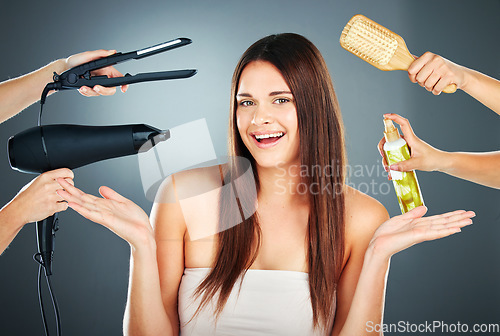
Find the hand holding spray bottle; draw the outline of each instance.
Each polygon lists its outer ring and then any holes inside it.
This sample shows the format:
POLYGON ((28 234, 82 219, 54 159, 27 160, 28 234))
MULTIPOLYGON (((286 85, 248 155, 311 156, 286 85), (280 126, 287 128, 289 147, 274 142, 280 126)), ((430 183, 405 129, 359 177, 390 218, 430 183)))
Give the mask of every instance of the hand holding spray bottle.
MULTIPOLYGON (((399 203, 402 213, 406 213, 416 207, 423 205, 423 201, 415 171, 402 172, 390 170, 390 172, 399 203)), ((391 119, 384 119, 384 136, 386 141, 383 147, 386 159, 389 166, 402 161, 410 159, 410 155, 408 147, 405 140, 400 136, 398 131, 391 119)))

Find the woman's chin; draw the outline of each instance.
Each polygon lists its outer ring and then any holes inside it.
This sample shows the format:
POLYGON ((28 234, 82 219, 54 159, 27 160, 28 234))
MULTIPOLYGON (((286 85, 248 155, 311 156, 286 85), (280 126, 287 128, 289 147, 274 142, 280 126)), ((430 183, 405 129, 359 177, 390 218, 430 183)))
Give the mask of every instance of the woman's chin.
POLYGON ((275 156, 265 157, 259 156, 261 157, 255 158, 255 159, 257 167, 263 169, 286 169, 292 165, 297 164, 298 164, 298 160, 287 160, 283 158, 278 158, 275 156))

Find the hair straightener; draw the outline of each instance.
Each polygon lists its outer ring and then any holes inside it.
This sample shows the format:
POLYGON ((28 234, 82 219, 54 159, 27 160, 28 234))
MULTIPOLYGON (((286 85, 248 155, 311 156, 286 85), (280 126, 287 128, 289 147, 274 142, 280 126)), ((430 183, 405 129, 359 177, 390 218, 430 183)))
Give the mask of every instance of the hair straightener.
POLYGON ((134 75, 128 73, 121 77, 109 78, 106 76, 92 76, 91 71, 124 62, 133 59, 140 59, 190 44, 192 41, 188 38, 179 38, 150 47, 131 52, 123 53, 119 52, 112 55, 85 63, 72 68, 60 74, 54 73, 53 82, 47 84, 44 89, 40 101, 42 107, 50 90, 67 90, 80 88, 82 86, 92 87, 96 85, 100 85, 106 87, 111 87, 150 81, 177 79, 187 78, 191 77, 197 73, 197 69, 190 69, 169 71, 145 73, 141 73, 134 75))

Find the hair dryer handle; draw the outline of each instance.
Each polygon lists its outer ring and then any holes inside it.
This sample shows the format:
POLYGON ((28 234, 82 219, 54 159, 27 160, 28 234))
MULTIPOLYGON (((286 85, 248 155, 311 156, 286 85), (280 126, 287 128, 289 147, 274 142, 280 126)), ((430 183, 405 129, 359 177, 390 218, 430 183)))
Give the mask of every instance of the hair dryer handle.
POLYGON ((46 276, 52 275, 52 261, 54 246, 55 233, 58 229, 57 222, 57 212, 53 215, 48 217, 41 221, 36 222, 37 241, 38 247, 38 252, 41 258, 41 263, 45 270, 46 276))

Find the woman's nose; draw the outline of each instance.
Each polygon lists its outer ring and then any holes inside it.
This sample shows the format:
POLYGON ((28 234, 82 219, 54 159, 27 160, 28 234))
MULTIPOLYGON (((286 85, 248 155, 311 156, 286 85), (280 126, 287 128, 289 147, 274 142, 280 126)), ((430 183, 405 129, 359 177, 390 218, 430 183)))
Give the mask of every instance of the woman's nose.
POLYGON ((269 124, 273 122, 273 118, 272 113, 269 108, 267 108, 261 105, 259 105, 255 108, 254 115, 252 120, 252 124, 256 125, 260 125, 269 124))

